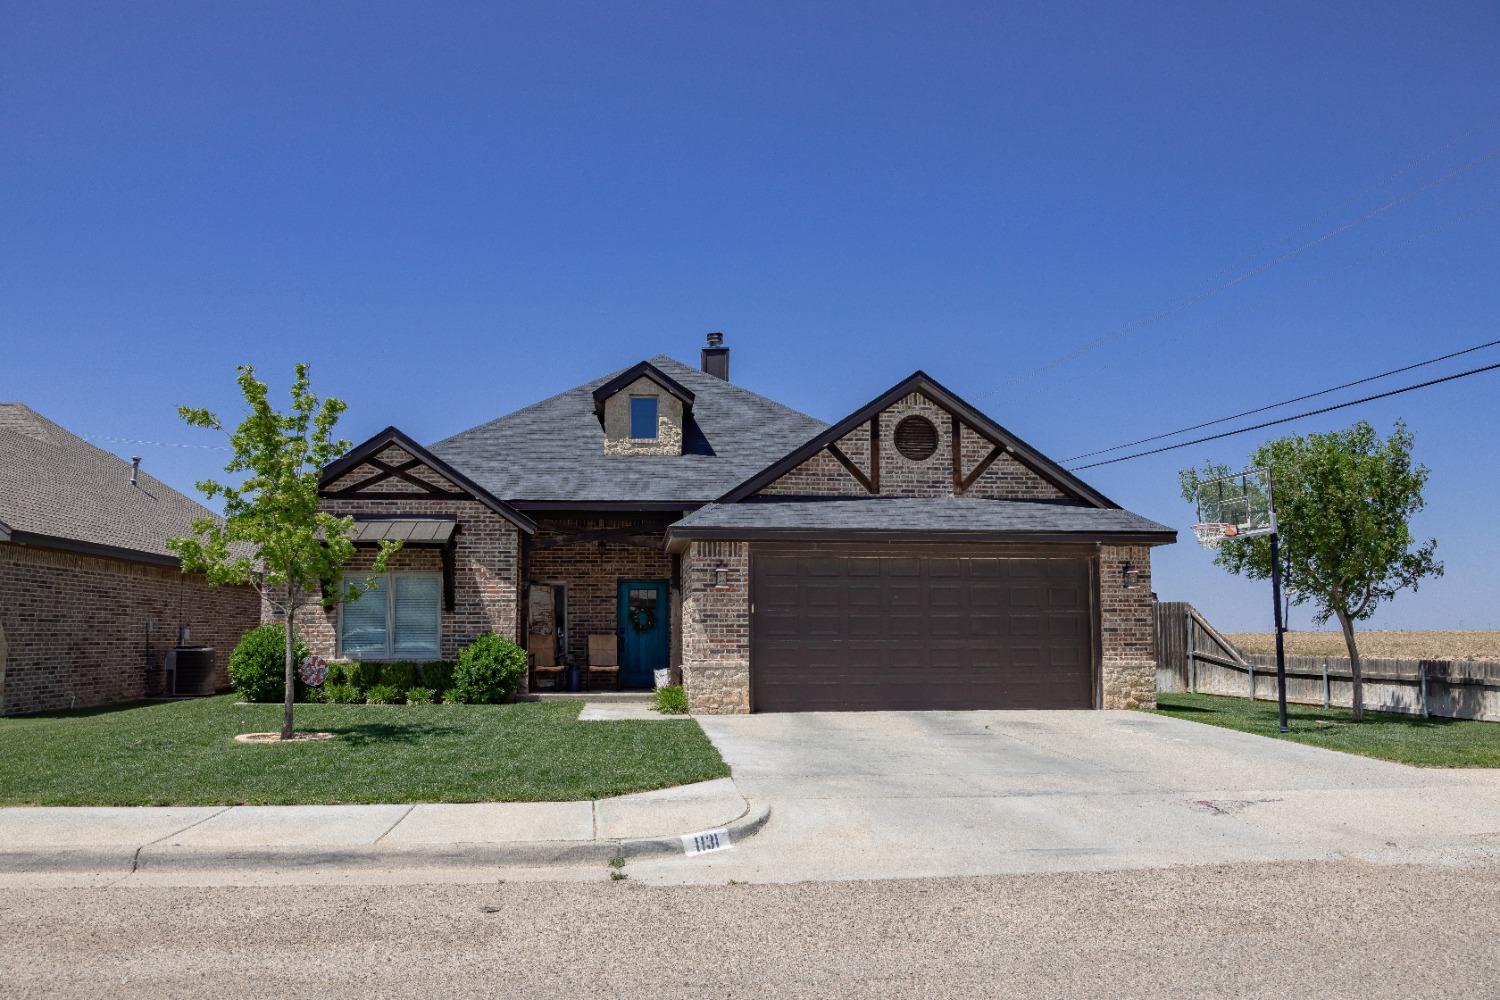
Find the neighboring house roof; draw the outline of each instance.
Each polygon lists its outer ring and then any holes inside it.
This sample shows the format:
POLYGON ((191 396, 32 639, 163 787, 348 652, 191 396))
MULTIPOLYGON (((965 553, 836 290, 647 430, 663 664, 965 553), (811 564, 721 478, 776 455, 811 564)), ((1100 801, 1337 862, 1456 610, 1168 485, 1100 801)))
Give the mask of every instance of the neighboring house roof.
POLYGON ((1099 508, 1119 508, 1117 504, 966 402, 921 370, 917 371, 848 416, 786 454, 776 456, 775 460, 718 498, 719 503, 736 503, 759 491, 910 394, 919 393, 960 418, 974 430, 1066 494, 1099 508))
POLYGON ((212 511, 141 470, 132 486, 130 463, 91 444, 20 403, 0 403, 0 520, 10 541, 172 565, 179 561, 166 547, 167 538, 192 535, 194 520, 214 516, 212 511))
POLYGON ((998 537, 1038 541, 1108 541, 1113 543, 1164 544, 1175 541, 1175 530, 1123 509, 1086 507, 1063 503, 962 498, 834 497, 815 499, 753 501, 708 504, 668 528, 668 546, 679 549, 691 540, 729 539, 856 540, 867 537, 937 540, 994 539, 998 537))
POLYGON ((594 390, 634 369, 613 373, 431 445, 429 450, 493 495, 521 506, 594 502, 693 506, 713 499, 826 428, 824 422, 660 354, 648 363, 693 395, 694 403, 685 425, 682 456, 606 455, 603 429, 595 412, 594 390))
POLYGON ((614 395, 644 377, 653 382, 682 403, 685 414, 693 406, 695 394, 649 361, 643 361, 617 375, 593 390, 592 396, 596 415, 603 415, 605 402, 614 395))
POLYGON ((348 488, 356 491, 393 477, 403 480, 437 498, 465 499, 472 498, 506 519, 528 535, 536 532, 535 522, 479 485, 392 425, 377 433, 325 467, 320 477, 320 487, 326 489, 350 472, 364 465, 377 469, 377 473, 348 488), (425 466, 448 480, 465 493, 452 493, 410 475, 409 468, 419 465, 425 466), (378 456, 394 444, 413 457, 403 465, 391 466, 381 461, 378 456))

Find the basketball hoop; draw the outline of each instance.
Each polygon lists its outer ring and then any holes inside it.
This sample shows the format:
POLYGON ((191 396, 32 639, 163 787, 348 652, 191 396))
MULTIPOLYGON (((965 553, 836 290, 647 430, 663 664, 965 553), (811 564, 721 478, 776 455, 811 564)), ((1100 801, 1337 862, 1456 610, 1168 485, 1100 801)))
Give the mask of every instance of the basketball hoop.
POLYGON ((1228 523, 1209 522, 1193 524, 1193 531, 1199 544, 1206 548, 1217 548, 1227 538, 1234 538, 1240 534, 1238 526, 1228 523))

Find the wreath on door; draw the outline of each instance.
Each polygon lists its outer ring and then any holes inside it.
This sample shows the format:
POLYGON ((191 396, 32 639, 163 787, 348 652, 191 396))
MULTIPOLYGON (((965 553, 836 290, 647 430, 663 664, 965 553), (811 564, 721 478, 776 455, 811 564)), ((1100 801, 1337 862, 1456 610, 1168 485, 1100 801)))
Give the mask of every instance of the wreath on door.
POLYGON ((629 620, 637 632, 647 632, 652 630, 656 623, 656 616, 654 610, 645 607, 633 609, 629 612, 629 620))

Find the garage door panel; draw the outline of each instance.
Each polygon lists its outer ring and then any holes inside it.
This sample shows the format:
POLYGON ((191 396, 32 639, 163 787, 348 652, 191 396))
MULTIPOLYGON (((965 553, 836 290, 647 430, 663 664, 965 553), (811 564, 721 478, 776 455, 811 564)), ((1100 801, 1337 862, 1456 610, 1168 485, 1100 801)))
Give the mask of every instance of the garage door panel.
POLYGON ((1083 559, 848 556, 766 556, 753 553, 752 693, 756 710, 881 710, 1090 707, 1094 698, 1088 563, 1083 559))

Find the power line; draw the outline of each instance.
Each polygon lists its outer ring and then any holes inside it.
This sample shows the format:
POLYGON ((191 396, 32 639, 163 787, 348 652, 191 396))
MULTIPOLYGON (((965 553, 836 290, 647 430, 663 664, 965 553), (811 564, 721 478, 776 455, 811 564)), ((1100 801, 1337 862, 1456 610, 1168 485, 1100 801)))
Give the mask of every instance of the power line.
POLYGON ((1311 240, 1290 249, 1224 281, 1213 284, 1170 306, 1113 332, 1098 336, 1066 354, 1011 379, 984 395, 989 396, 1023 383, 1080 358, 1110 343, 1127 337, 1264 273, 1340 235, 1380 216, 1500 156, 1500 147, 1494 147, 1477 157, 1311 240))
POLYGON ((1458 357, 1491 347, 1500 346, 1500 338, 1460 350, 1299 396, 1175 430, 1131 441, 1067 458, 1063 462, 1071 462, 1159 440, 1304 401, 1458 357))
POLYGON ((1076 467, 1073 472, 1131 460, 1271 427, 1305 418, 1319 415, 1433 386, 1482 373, 1500 369, 1500 362, 1388 391, 1289 416, 1219 433, 1076 467))
POLYGON ((225 451, 230 450, 228 446, 211 444, 170 442, 127 438, 104 435, 83 435, 87 440, 136 445, 158 447, 187 448, 225 451))

